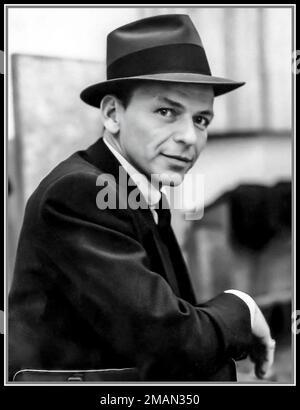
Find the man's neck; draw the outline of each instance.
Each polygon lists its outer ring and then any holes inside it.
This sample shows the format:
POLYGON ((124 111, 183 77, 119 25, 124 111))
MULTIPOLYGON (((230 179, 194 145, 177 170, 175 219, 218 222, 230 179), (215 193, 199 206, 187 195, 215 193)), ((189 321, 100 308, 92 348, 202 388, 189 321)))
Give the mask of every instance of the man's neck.
POLYGON ((115 137, 110 133, 106 131, 108 130, 104 130, 103 135, 103 139, 107 142, 123 157, 127 160, 124 155, 122 151, 122 149, 116 137, 115 137))
POLYGON ((108 139, 104 133, 103 138, 105 143, 111 151, 121 164, 125 170, 136 184, 137 184, 147 202, 150 206, 156 204, 159 200, 161 195, 159 189, 152 184, 149 180, 146 175, 142 173, 134 167, 116 147, 116 145, 111 143, 111 139, 108 139))

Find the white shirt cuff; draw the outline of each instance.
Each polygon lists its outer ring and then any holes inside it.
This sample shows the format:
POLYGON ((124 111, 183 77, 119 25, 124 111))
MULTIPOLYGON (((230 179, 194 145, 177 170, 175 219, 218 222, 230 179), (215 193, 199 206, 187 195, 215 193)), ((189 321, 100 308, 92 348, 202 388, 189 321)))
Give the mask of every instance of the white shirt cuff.
POLYGON ((242 299, 247 305, 249 309, 250 313, 251 323, 251 328, 253 328, 254 318, 256 307, 257 306, 255 300, 254 302, 253 298, 246 293, 238 290, 234 290, 230 289, 231 290, 226 290, 225 293, 230 293, 235 295, 242 299))

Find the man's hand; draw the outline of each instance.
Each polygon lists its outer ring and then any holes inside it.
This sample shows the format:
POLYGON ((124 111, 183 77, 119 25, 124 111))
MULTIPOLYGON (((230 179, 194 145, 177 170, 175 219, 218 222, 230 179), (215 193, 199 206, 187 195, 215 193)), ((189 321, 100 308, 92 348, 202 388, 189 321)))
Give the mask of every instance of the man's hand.
POLYGON ((250 358, 255 365, 255 373, 258 378, 262 378, 267 377, 274 361, 275 345, 276 345, 275 340, 272 339, 269 327, 261 311, 253 298, 246 293, 235 289, 227 290, 224 292, 234 294, 243 300, 248 306, 250 312, 252 335, 252 344, 249 353, 250 358))
POLYGON ((269 327, 259 307, 255 303, 255 309, 252 324, 253 343, 250 350, 249 355, 250 359, 254 362, 255 366, 255 373, 257 377, 261 379, 267 376, 272 366, 274 359, 275 347, 276 343, 271 336, 269 327))

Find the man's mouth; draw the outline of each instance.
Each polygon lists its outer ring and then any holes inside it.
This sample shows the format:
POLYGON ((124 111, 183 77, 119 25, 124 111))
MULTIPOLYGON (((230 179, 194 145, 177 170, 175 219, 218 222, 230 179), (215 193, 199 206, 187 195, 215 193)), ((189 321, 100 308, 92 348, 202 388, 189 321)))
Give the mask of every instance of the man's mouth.
POLYGON ((187 156, 182 155, 178 155, 170 154, 161 153, 163 156, 171 159, 181 161, 183 163, 187 164, 192 162, 192 158, 187 156))

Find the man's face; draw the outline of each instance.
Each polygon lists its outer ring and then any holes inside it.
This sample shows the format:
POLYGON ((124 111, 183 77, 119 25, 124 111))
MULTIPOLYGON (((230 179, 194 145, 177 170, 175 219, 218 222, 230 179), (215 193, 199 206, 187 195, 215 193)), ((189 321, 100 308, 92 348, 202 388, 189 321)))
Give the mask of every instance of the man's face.
POLYGON ((214 94, 211 86, 207 85, 152 83, 142 85, 135 90, 126 109, 121 107, 119 111, 119 121, 120 131, 118 137, 118 144, 124 157, 149 179, 154 178, 157 182, 158 176, 163 185, 168 184, 173 181, 172 185, 179 185, 183 180, 184 176, 193 165, 203 149, 207 140, 207 127, 212 119, 214 94))

